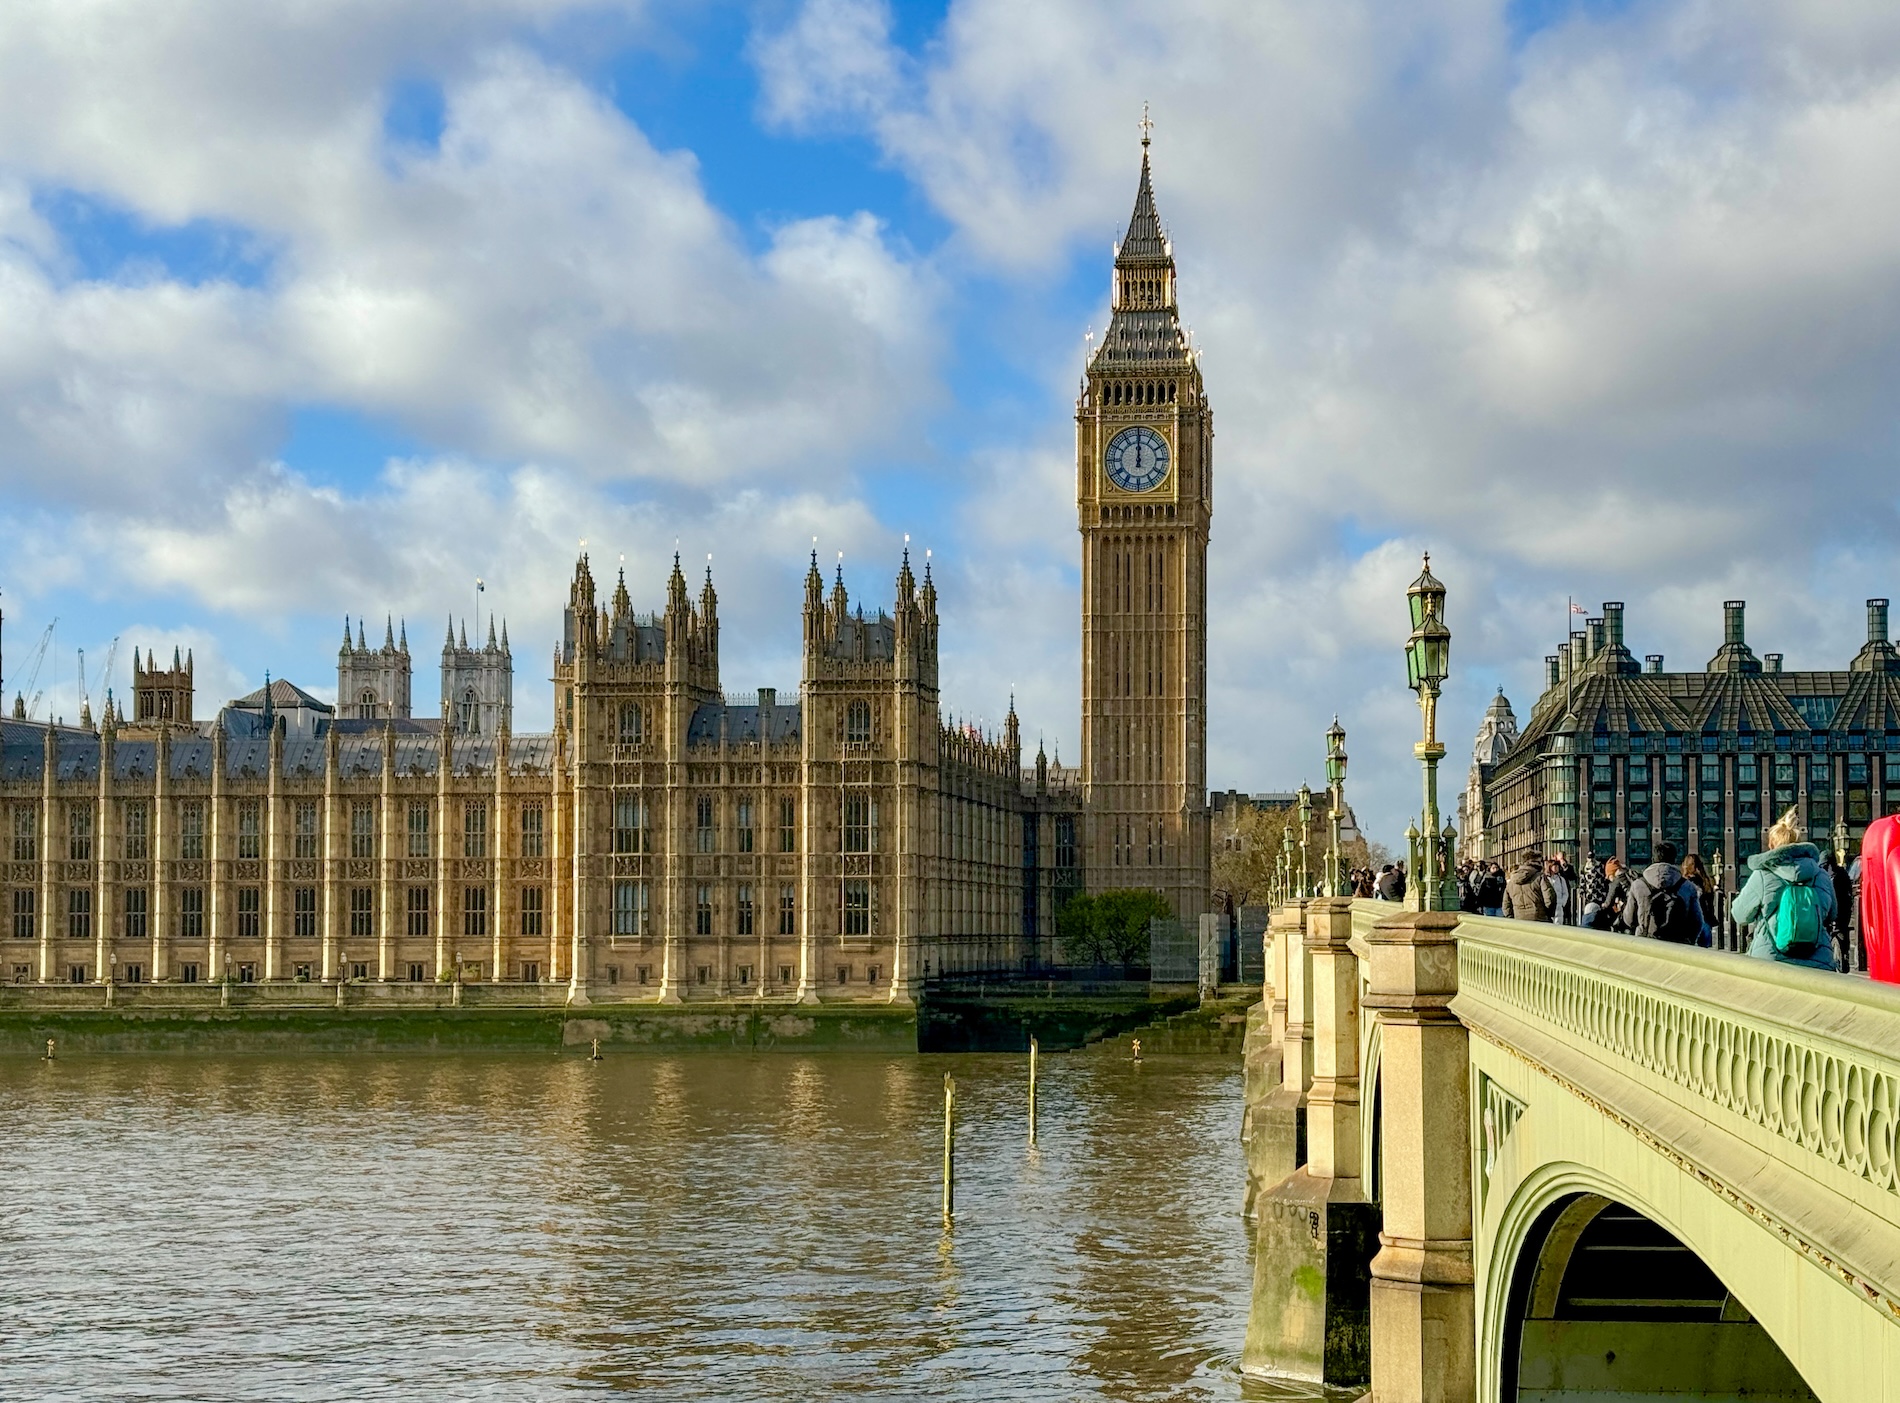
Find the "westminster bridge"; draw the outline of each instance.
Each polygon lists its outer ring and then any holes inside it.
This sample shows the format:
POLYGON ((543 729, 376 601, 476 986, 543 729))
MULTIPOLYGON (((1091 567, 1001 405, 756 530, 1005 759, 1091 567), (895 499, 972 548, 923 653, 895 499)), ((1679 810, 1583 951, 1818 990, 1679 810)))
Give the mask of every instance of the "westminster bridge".
POLYGON ((1822 1400, 1863 1403, 1900 1398, 1900 992, 1859 979, 1615 935, 1337 897, 1277 906, 1267 931, 1268 989, 1249 1022, 1246 1138, 1257 1268, 1245 1363, 1250 1371, 1370 1388, 1376 1403, 1638 1399, 1822 1400))

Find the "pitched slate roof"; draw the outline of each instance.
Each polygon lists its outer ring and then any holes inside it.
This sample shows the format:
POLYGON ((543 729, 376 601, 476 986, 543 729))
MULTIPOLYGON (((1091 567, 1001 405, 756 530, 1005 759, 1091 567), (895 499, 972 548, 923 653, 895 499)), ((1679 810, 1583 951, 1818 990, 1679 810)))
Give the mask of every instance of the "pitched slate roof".
POLYGON ((310 709, 329 714, 334 708, 281 677, 270 681, 267 688, 262 687, 230 703, 232 708, 244 710, 262 710, 267 692, 273 709, 310 709))

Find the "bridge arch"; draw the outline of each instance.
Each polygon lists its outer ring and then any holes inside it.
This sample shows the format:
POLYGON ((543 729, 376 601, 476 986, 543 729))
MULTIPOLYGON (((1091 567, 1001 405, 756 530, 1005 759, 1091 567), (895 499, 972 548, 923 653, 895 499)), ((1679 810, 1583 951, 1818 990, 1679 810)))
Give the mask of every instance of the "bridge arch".
POLYGON ((1713 1403, 1813 1403, 1817 1398, 1772 1332, 1670 1216, 1594 1170, 1578 1164, 1547 1165, 1525 1179, 1497 1221, 1481 1324, 1480 1397, 1509 1403, 1580 1403, 1611 1398, 1686 1397, 1713 1403))
POLYGON ((1382 1067, 1383 1036, 1380 1021, 1370 1018, 1362 1019, 1360 1065, 1361 1093, 1360 1158, 1362 1189, 1367 1201, 1376 1206, 1381 1200, 1384 1181, 1382 1119, 1383 1106, 1382 1067))

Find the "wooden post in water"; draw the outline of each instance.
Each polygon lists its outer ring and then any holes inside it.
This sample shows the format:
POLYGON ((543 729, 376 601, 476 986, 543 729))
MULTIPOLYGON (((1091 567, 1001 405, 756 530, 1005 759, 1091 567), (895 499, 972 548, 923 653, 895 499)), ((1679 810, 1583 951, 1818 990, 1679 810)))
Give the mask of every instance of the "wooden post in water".
POLYGON ((943 1225, 946 1231, 952 1227, 954 1214, 954 1151, 955 1081, 947 1072, 944 1077, 944 1109, 942 1207, 943 1225))
POLYGON ((1032 1035, 1030 1039, 1029 1057, 1028 1112, 1028 1141, 1031 1148, 1037 1144, 1037 1108, 1036 1103, 1037 1087, 1038 1039, 1032 1035))

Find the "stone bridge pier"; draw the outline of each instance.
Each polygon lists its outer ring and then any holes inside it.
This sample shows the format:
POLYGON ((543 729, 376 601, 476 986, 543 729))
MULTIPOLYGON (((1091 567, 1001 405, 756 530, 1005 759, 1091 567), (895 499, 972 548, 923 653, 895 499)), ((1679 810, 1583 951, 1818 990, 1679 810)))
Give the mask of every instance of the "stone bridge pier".
POLYGON ((1900 993, 1862 980, 1619 936, 1341 899, 1316 899, 1277 910, 1267 932, 1270 987, 1252 1016, 1248 1054, 1248 1207, 1258 1246, 1244 1368, 1364 1390, 1378 1403, 1582 1403, 1604 1399, 1900 1402, 1900 993))

